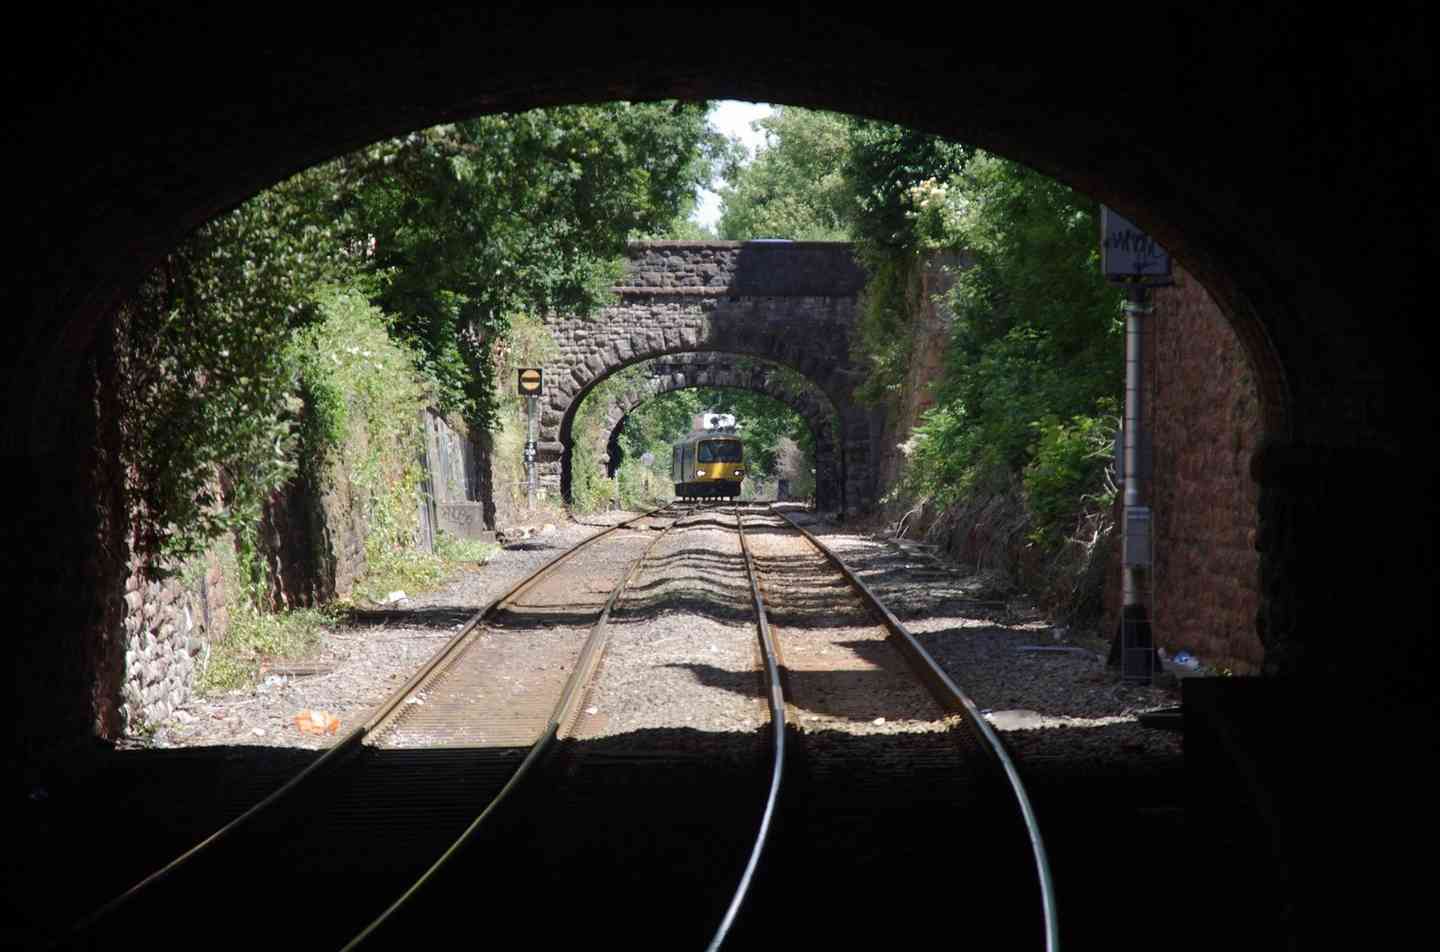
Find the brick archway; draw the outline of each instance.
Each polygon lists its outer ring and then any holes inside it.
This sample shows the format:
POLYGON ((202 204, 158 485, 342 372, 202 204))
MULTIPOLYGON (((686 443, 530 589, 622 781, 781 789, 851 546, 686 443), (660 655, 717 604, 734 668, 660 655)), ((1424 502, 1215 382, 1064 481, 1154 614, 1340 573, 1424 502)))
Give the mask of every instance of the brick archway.
MULTIPOLYGON (((651 399, 666 393, 699 387, 732 388, 765 394, 791 407, 806 421, 814 437, 816 454, 816 506, 822 510, 843 509, 844 465, 834 436, 838 430, 837 412, 824 393, 810 383, 780 371, 777 364, 714 353, 687 353, 645 361, 635 366, 645 375, 643 380, 613 398, 606 414, 608 443, 613 444, 615 434, 627 414, 651 399)), ((572 440, 571 423, 583 399, 576 399, 560 428, 560 440, 563 446, 561 481, 562 491, 568 495, 572 440)))

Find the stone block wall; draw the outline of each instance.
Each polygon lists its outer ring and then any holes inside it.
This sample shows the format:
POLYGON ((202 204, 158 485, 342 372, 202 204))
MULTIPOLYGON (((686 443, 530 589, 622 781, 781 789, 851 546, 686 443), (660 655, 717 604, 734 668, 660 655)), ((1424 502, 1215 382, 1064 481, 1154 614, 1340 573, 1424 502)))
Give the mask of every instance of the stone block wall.
POLYGON ((125 647, 125 665, 120 710, 122 730, 132 732, 166 722, 191 695, 194 679, 208 655, 210 644, 225 637, 228 620, 224 577, 216 550, 210 551, 192 573, 162 581, 147 581, 140 564, 132 561, 125 583, 123 626, 125 647))
POLYGON ((433 410, 424 412, 426 480, 427 499, 424 508, 429 524, 457 538, 491 540, 496 522, 496 502, 491 487, 493 480, 488 450, 475 442, 463 424, 452 422, 433 410))
POLYGON ((337 464, 335 475, 321 491, 298 477, 271 496, 263 509, 258 549, 267 566, 272 607, 278 609, 322 604, 347 593, 366 567, 365 538, 368 530, 364 501, 356 498, 356 489, 337 464))
POLYGON ((568 492, 567 450, 573 413, 593 385, 615 371, 638 361, 686 353, 709 352, 760 358, 787 366, 808 378, 835 405, 840 425, 841 484, 837 507, 856 513, 872 509, 877 497, 874 465, 882 415, 854 403, 853 389, 860 376, 848 344, 859 313, 858 298, 866 279, 849 244, 829 242, 635 242, 628 247, 626 272, 615 288, 620 300, 590 319, 560 314, 546 315, 545 322, 560 351, 547 365, 538 449, 538 474, 543 488, 568 492))
POLYGON ((692 289, 748 296, 853 296, 862 290, 866 279, 848 244, 829 242, 648 241, 632 243, 627 253, 627 270, 618 287, 660 290, 692 289))

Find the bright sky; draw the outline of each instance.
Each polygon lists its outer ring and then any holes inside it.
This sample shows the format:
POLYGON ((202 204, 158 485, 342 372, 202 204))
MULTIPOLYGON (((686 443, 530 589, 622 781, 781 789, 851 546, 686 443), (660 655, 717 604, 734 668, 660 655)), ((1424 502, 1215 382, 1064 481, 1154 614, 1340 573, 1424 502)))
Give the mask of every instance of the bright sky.
MULTIPOLYGON (((763 141, 763 135, 751 128, 750 123, 771 113, 772 109, 769 104, 732 101, 720 101, 711 113, 709 119, 710 125, 721 133, 738 137, 748 150, 750 158, 754 157, 757 145, 763 141)), ((719 220, 719 197, 714 191, 701 190, 700 201, 692 219, 713 228, 719 220)))

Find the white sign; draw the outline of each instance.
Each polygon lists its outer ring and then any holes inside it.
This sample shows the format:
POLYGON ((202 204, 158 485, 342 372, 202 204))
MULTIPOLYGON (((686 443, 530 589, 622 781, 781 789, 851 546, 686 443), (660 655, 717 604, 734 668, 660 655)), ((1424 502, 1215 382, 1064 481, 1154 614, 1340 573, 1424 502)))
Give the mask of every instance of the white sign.
POLYGON ((1102 271, 1106 279, 1116 282, 1154 286, 1173 284, 1170 255, 1146 233, 1112 210, 1101 205, 1102 254, 1102 271))

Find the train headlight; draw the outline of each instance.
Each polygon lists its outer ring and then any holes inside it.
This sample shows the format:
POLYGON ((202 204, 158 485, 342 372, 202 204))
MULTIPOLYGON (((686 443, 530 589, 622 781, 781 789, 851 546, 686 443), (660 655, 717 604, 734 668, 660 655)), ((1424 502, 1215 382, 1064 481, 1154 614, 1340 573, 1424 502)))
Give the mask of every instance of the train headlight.
POLYGON ((702 477, 706 475, 706 469, 702 468, 697 468, 695 472, 697 477, 702 477))
POLYGON ((743 475, 745 471, 743 467, 741 468, 737 468, 733 471, 733 475, 739 476, 743 475))

